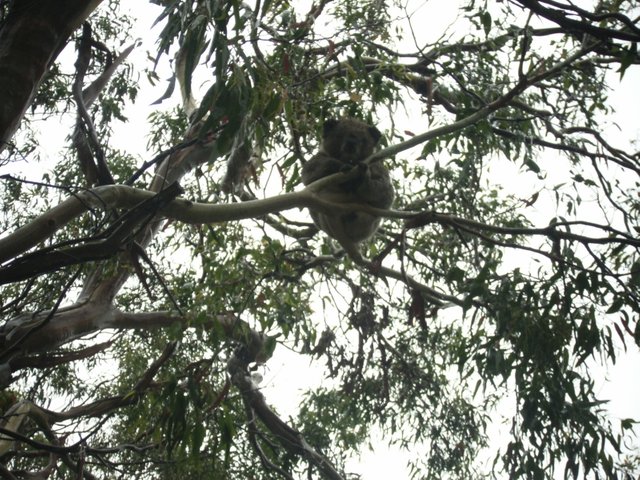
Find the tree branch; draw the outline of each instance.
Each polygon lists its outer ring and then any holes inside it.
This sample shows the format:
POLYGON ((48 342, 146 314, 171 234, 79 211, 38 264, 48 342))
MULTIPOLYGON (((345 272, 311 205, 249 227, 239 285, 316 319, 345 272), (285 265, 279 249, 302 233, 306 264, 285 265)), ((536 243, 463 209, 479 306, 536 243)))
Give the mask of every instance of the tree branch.
POLYGON ((339 474, 333 465, 322 455, 314 450, 306 441, 300 432, 291 427, 279 418, 267 404, 264 396, 256 387, 247 371, 247 364, 254 360, 249 356, 242 358, 243 354, 236 352, 231 358, 227 366, 232 382, 240 392, 249 408, 253 411, 265 426, 283 447, 289 452, 295 455, 301 455, 318 468, 324 477, 333 480, 344 480, 343 476, 339 474))
POLYGON ((123 249, 125 243, 131 240, 139 228, 146 223, 165 205, 182 192, 181 186, 175 183, 159 193, 142 201, 136 206, 129 210, 104 232, 91 238, 81 240, 81 245, 66 246, 54 245, 23 256, 0 268, 0 284, 4 284, 31 278, 40 274, 57 270, 63 267, 112 257, 123 249))

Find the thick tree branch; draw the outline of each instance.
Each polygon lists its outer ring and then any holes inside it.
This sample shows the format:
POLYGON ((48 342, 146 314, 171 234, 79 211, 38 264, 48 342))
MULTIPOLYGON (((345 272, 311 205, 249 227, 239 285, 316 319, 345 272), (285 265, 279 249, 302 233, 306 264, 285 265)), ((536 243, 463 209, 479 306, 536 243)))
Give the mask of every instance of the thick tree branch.
POLYGON ((101 352, 109 348, 114 342, 108 341, 75 351, 67 352, 50 352, 36 356, 22 357, 18 357, 11 360, 11 366, 14 371, 21 369, 28 368, 40 369, 51 368, 57 365, 68 363, 78 360, 92 357, 101 352))
MULTIPOLYGON (((187 317, 164 311, 136 313, 123 312, 105 305, 97 305, 92 302, 58 309, 50 319, 39 327, 37 336, 26 336, 35 326, 39 326, 52 312, 20 315, 12 319, 0 328, 0 344, 4 351, 14 339, 25 337, 20 346, 19 354, 11 356, 4 364, 0 364, 0 370, 5 378, 1 381, 8 385, 11 381, 10 374, 33 361, 34 357, 25 356, 32 353, 43 352, 38 358, 38 362, 44 362, 48 352, 79 338, 106 329, 129 330, 148 330, 178 326, 185 328, 190 324, 187 317)), ((265 344, 266 336, 256 331, 246 322, 232 314, 220 314, 212 316, 202 325, 207 328, 214 328, 224 333, 228 340, 245 346, 255 356, 266 362, 271 352, 261 350, 265 344)), ((56 361, 56 356, 52 355, 49 361, 56 361)))
POLYGON ((103 233, 89 239, 85 239, 78 245, 69 246, 63 245, 55 245, 26 255, 0 268, 0 285, 26 279, 47 272, 54 271, 66 266, 110 258, 122 250, 126 242, 130 242, 136 232, 154 216, 165 205, 183 191, 178 184, 174 183, 154 196, 143 201, 129 210, 103 233))
POLYGON ((249 356, 245 356, 240 352, 236 352, 229 361, 228 366, 229 373, 233 384, 240 392, 247 405, 257 416, 282 447, 292 454, 303 456, 321 472, 324 478, 332 480, 344 480, 344 478, 327 459, 308 444, 301 433, 287 424, 279 418, 267 404, 264 396, 252 381, 247 369, 248 363, 255 360, 249 356))
MULTIPOLYGON (((546 7, 542 4, 547 2, 536 0, 515 0, 520 4, 535 13, 559 25, 566 31, 571 31, 589 34, 601 40, 616 39, 631 42, 636 42, 640 41, 640 31, 630 19, 618 14, 612 14, 607 16, 607 18, 615 18, 623 22, 626 28, 619 30, 598 26, 582 19, 576 20, 570 17, 565 10, 546 7)), ((596 21, 596 16, 586 16, 587 12, 578 8, 576 11, 586 18, 592 17, 596 21)), ((606 17, 598 16, 597 21, 606 17)))
MULTIPOLYGON (((320 186, 329 182, 348 177, 349 174, 338 173, 333 176, 323 178, 301 191, 284 194, 264 199, 221 205, 205 204, 182 199, 175 199, 162 208, 161 212, 164 217, 191 224, 214 223, 258 217, 294 208, 312 208, 327 212, 335 212, 337 207, 343 211, 360 210, 384 216, 406 218, 413 214, 387 211, 357 204, 348 204, 338 205, 325 201, 312 192, 320 186)), ((149 191, 121 185, 108 185, 81 192, 59 204, 9 235, 0 240, 0 262, 6 261, 20 253, 29 249, 48 238, 69 222, 91 209, 135 208, 139 203, 151 200, 156 194, 149 191)))

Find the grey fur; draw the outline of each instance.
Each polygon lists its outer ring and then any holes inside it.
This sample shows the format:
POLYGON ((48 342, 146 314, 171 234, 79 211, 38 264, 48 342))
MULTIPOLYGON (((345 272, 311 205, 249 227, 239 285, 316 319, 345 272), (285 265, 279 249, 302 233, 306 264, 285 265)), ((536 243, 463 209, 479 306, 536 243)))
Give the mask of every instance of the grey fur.
MULTIPOLYGON (((360 163, 371 155, 381 135, 376 128, 356 119, 345 118, 338 120, 328 120, 324 126, 323 138, 319 152, 315 155, 302 167, 302 182, 307 185, 321 178, 361 165, 361 175, 350 181, 325 187, 320 193, 326 200, 341 203, 364 203, 377 208, 388 208, 393 204, 394 191, 390 181, 389 172, 382 162, 376 162, 368 166, 360 163)), ((371 238, 380 225, 380 218, 367 213, 354 211, 337 215, 311 212, 311 216, 317 226, 339 242, 349 254, 358 252, 357 244, 371 238)))

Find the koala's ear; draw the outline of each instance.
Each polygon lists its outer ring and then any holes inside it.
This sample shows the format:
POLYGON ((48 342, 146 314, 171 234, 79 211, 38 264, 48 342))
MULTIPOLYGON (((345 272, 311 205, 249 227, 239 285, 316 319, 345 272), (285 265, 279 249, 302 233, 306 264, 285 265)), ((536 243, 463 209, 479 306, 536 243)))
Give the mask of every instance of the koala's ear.
POLYGON ((370 126, 369 128, 368 126, 368 131, 371 136, 376 144, 380 139, 382 135, 381 133, 376 127, 370 126))
POLYGON ((323 125, 323 137, 325 137, 336 127, 339 122, 338 120, 334 119, 327 119, 323 125))

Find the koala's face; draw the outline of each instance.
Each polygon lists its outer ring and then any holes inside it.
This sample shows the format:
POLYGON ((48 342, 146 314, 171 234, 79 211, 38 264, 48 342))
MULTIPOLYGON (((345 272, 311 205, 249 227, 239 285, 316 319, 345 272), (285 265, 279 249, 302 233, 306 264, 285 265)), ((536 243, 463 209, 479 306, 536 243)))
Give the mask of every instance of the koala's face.
POLYGON ((346 118, 339 120, 329 120, 324 124, 323 141, 322 147, 325 153, 345 163, 356 164, 360 162, 372 154, 375 146, 381 135, 379 131, 374 127, 370 126, 365 123, 355 119, 346 118))

